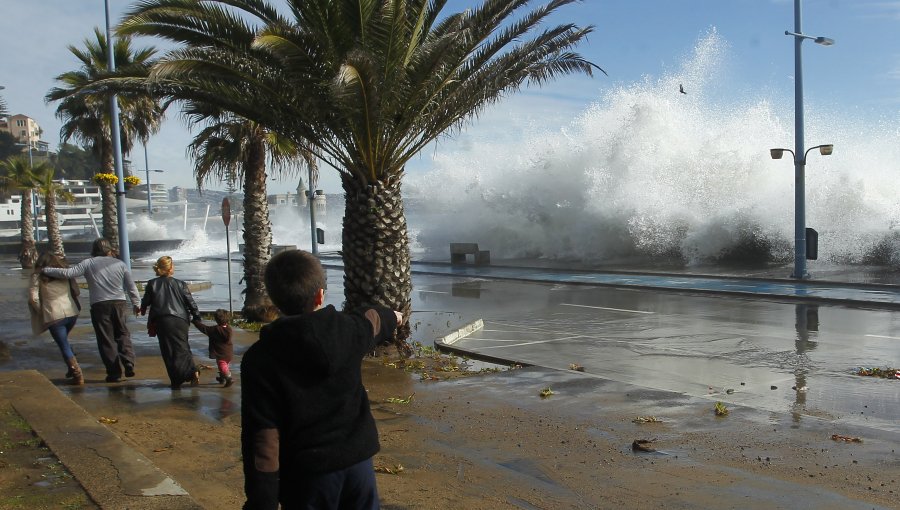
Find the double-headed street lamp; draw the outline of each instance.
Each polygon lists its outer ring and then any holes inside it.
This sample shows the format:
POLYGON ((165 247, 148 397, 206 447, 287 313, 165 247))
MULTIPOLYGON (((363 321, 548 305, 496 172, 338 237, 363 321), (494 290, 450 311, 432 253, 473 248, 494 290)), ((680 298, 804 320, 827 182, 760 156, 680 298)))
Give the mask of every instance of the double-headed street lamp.
POLYGON ((150 172, 161 173, 165 170, 155 169, 145 169, 146 175, 147 196, 148 212, 148 217, 152 217, 152 201, 151 196, 152 192, 151 187, 150 172))
MULTIPOLYGON (((806 155, 811 149, 819 148, 822 155, 831 155, 833 145, 819 145, 808 150, 804 150, 804 118, 802 64, 802 43, 804 39, 809 39, 818 44, 829 46, 834 44, 834 40, 826 37, 815 37, 802 34, 801 15, 801 0, 794 0, 794 6, 795 28, 793 32, 785 30, 785 35, 794 37, 795 57, 795 149, 790 152, 794 155, 795 175, 795 258, 793 278, 804 279, 809 277, 806 267, 805 183, 805 171, 806 155), (803 153, 802 159, 798 156, 803 153)), ((787 149, 773 149, 769 152, 774 159, 779 159, 787 149)))

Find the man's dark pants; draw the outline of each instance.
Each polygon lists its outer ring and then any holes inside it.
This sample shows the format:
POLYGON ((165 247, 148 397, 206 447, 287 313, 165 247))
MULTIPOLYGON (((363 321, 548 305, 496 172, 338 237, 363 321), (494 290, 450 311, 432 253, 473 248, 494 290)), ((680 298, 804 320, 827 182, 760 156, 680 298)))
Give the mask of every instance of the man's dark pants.
POLYGON ((121 378, 123 367, 134 367, 135 358, 129 331, 126 324, 126 300, 111 300, 91 304, 91 318, 97 341, 99 352, 106 369, 107 378, 121 378))

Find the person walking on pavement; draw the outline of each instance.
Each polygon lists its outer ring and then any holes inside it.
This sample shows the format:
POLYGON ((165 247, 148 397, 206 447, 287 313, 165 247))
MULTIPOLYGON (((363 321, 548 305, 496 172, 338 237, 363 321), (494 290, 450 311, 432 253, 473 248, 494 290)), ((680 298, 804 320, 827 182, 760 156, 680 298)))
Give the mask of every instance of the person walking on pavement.
POLYGON ((41 274, 41 270, 46 267, 67 268, 63 260, 56 254, 48 252, 41 255, 36 261, 29 291, 29 303, 32 319, 33 332, 35 335, 48 330, 56 343, 68 368, 66 376, 71 378, 74 385, 84 385, 83 375, 68 340, 68 335, 76 323, 81 307, 78 298, 80 291, 74 279, 54 278, 41 274))
POLYGON ((199 382, 199 373, 193 359, 188 338, 190 324, 201 320, 198 308, 185 281, 173 277, 175 268, 171 256, 161 256, 153 267, 157 277, 147 282, 140 308, 142 316, 149 309, 148 323, 152 324, 155 330, 172 389, 177 391, 184 382, 190 382, 191 386, 197 386, 199 382))
POLYGON ((106 382, 121 382, 123 371, 126 377, 134 377, 135 357, 130 335, 126 322, 126 293, 132 304, 133 314, 138 315, 140 297, 131 274, 126 264, 117 258, 115 250, 107 239, 99 238, 92 245, 91 257, 69 268, 59 268, 47 267, 42 270, 42 274, 57 278, 74 278, 83 275, 87 280, 90 296, 91 318, 97 341, 99 352, 106 369, 106 382))

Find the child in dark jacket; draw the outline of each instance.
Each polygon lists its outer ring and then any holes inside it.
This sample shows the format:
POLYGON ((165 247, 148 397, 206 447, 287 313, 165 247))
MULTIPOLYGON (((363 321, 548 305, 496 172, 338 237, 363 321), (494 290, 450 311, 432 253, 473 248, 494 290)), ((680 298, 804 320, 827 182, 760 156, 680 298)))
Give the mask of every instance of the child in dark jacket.
POLYGON ((216 360, 218 371, 217 382, 224 383, 225 388, 230 387, 233 383, 233 378, 230 369, 230 363, 233 357, 232 330, 229 324, 230 315, 228 311, 223 309, 217 309, 214 314, 215 326, 208 326, 198 320, 193 323, 195 327, 209 338, 209 357, 216 360))
POLYGON ((365 307, 353 313, 340 312, 330 305, 323 307, 325 280, 324 272, 317 258, 304 251, 292 250, 273 256, 264 272, 268 295, 284 316, 261 329, 259 340, 248 349, 242 360, 242 447, 246 497, 245 510, 276 510, 280 502, 283 508, 378 509, 379 505, 372 458, 379 449, 378 434, 361 376, 361 360, 380 342, 389 340, 402 317, 400 313, 381 306, 365 307))

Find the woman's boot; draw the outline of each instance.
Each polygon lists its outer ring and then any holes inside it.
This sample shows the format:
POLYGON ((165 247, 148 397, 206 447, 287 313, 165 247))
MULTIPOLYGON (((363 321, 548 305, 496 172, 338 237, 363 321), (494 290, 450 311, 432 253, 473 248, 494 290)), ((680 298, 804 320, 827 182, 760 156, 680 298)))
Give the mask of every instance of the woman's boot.
POLYGON ((66 360, 68 367, 72 374, 72 385, 84 385, 84 380, 83 375, 75 357, 73 357, 66 360))

